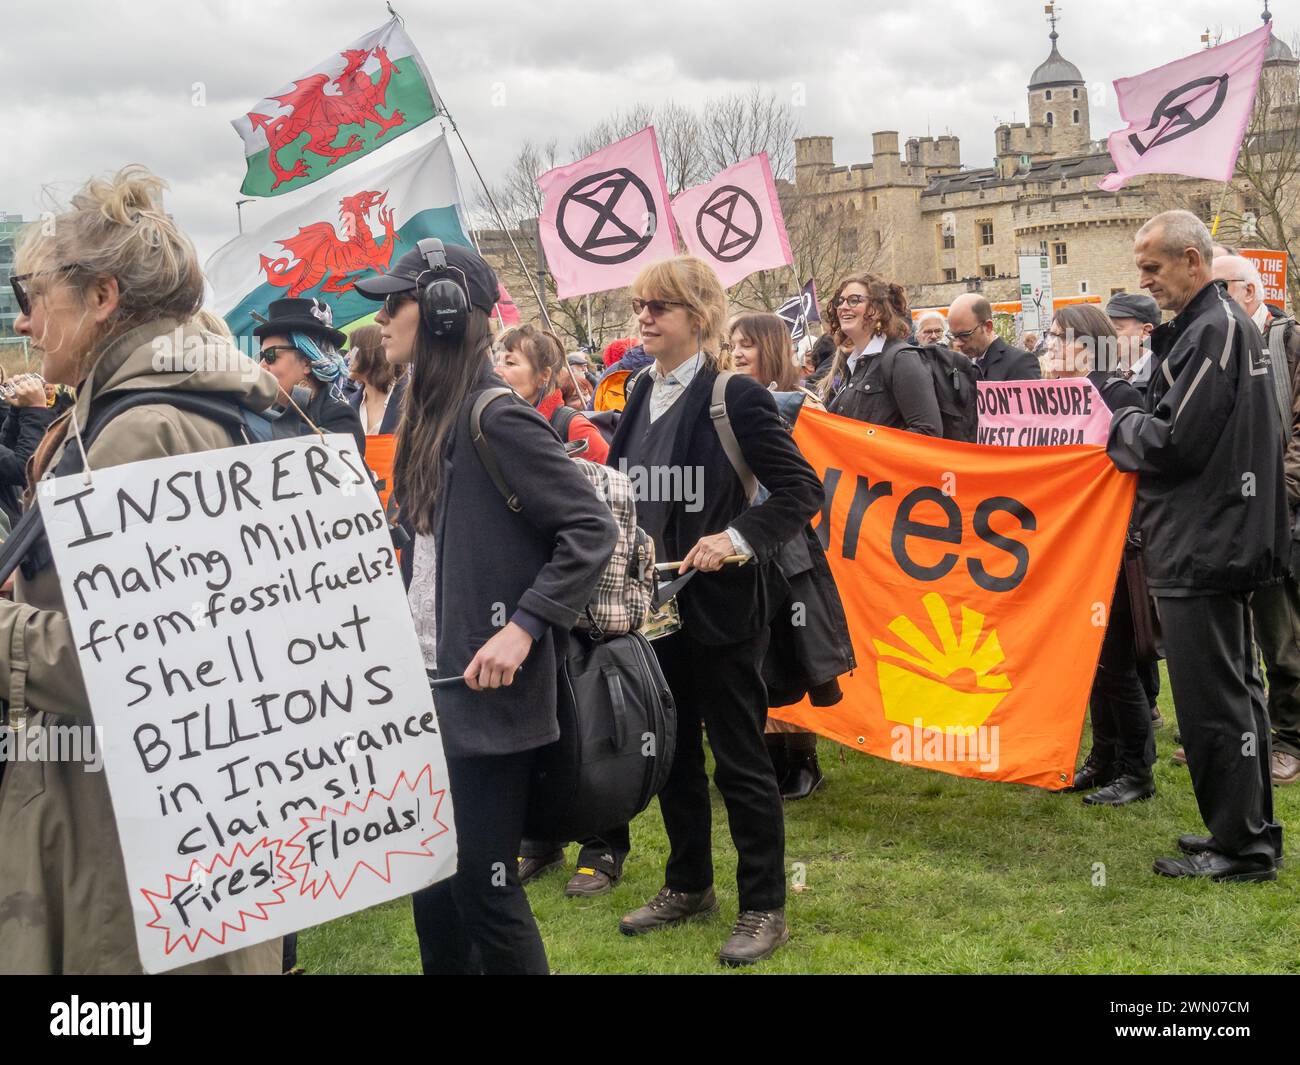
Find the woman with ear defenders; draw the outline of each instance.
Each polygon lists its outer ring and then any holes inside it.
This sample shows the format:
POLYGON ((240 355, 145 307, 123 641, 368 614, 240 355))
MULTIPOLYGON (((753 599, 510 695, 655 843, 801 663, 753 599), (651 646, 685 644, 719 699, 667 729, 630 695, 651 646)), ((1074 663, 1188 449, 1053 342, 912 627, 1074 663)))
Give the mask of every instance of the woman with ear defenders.
POLYGON ((427 239, 401 257, 388 273, 357 281, 356 290, 385 304, 377 316, 385 358, 410 367, 405 411, 398 433, 393 482, 401 513, 414 531, 413 569, 408 598, 427 667, 442 677, 463 676, 466 685, 437 690, 435 705, 448 765, 458 849, 457 874, 413 895, 415 921, 425 974, 511 973, 546 974, 544 947, 516 871, 536 751, 559 738, 556 705, 558 664, 566 645, 562 635, 575 624, 612 552, 618 530, 610 514, 541 414, 516 396, 504 395, 481 412, 481 431, 520 507, 509 509, 471 440, 470 413, 483 390, 502 387, 490 364, 489 314, 498 296, 498 282, 491 268, 471 249, 427 239))

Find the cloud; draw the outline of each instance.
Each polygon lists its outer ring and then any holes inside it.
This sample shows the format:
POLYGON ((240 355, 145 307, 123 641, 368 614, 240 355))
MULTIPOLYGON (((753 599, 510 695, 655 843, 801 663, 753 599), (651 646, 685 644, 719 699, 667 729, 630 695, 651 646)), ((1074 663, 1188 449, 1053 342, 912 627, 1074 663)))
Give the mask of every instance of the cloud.
MULTIPOLYGON (((822 0, 730 0, 722 4, 666 0, 650 5, 596 0, 500 0, 492 5, 398 5, 486 178, 497 181, 525 139, 558 141, 562 153, 611 111, 672 100, 691 105, 754 85, 804 103, 796 111, 800 132, 832 135, 838 164, 869 161, 872 131, 895 128, 902 137, 950 131, 960 136, 965 164, 989 165, 996 121, 1025 120, 1027 77, 1048 53, 1047 29, 1037 6, 982 0, 900 0, 885 9, 822 0)), ((8 152, 0 153, 0 210, 36 214, 43 186, 53 183, 68 192, 90 174, 142 161, 170 180, 169 206, 205 256, 234 235, 242 166, 241 144, 229 121, 306 69, 382 21, 382 7, 339 0, 236 0, 178 5, 155 0, 113 5, 69 0, 28 6, 6 25, 0 48, 8 152)), ((1196 0, 1146 16, 1128 0, 1100 0, 1071 8, 1060 26, 1060 50, 1106 92, 1106 102, 1092 108, 1092 134, 1099 139, 1118 124, 1108 83, 1195 50, 1206 24, 1230 37, 1257 26, 1257 0, 1224 9, 1220 0, 1196 0)), ((463 183, 472 201, 472 172, 457 149, 463 183)), ((276 208, 273 201, 244 209, 263 216, 276 208)))

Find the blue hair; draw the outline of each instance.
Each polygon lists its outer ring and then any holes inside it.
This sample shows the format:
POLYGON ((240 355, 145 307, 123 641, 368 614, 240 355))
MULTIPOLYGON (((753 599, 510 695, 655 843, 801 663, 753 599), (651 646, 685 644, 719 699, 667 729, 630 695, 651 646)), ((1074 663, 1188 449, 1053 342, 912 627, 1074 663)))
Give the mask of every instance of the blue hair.
POLYGON ((290 341, 310 362, 310 371, 315 378, 327 384, 334 384, 346 372, 346 363, 342 356, 331 348, 323 349, 311 338, 301 332, 290 332, 290 341))

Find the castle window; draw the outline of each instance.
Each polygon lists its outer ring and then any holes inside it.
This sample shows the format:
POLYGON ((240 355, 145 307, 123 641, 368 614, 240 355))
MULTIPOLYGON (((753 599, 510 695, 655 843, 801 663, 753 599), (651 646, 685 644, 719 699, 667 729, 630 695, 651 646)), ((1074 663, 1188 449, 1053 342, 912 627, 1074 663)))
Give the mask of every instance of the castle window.
POLYGON ((982 267, 983 277, 987 279, 994 279, 996 276, 996 267, 992 265, 986 265, 982 267))
POLYGON ((955 234, 952 232, 945 232, 943 226, 939 226, 942 240, 942 246, 944 250, 953 250, 955 247, 955 234))
POLYGON ((1046 122, 1048 126, 1054 126, 1054 114, 1050 111, 1046 113, 1046 122))
POLYGON ((1079 99, 1079 91, 1077 87, 1072 90, 1072 99, 1079 99))
POLYGON ((982 246, 992 246, 994 242, 993 222, 979 222, 980 234, 980 242, 982 246))
POLYGON ((1067 245, 1063 242, 1058 242, 1053 245, 1054 264, 1057 266, 1063 266, 1068 264, 1067 245))
POLYGON ((1052 101, 1052 91, 1049 89, 1045 91, 1045 97, 1046 101, 1052 101))
POLYGON ((1077 108, 1073 112, 1073 123, 1078 124, 1080 120, 1080 112, 1077 108))
POLYGON ((1085 295, 1089 293, 1089 282, 1086 280, 1080 280, 1080 293, 1085 295))
POLYGON ((874 211, 878 210, 878 198, 874 194, 871 198, 871 209, 874 211))
POLYGON ((949 283, 957 281, 957 272, 955 268, 949 268, 944 270, 944 281, 949 283))

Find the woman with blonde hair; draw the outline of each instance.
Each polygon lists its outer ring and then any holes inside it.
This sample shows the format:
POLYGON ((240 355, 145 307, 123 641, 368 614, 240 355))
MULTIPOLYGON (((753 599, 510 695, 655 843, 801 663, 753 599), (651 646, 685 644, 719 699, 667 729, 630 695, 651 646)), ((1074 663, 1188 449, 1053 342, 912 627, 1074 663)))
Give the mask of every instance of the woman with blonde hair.
POLYGON ((652 644, 677 702, 678 730, 674 765, 659 800, 671 847, 662 890, 645 905, 622 918, 621 930, 628 935, 647 933, 715 911, 709 797, 701 725, 707 730, 716 765, 714 779, 723 796, 738 857, 739 918, 719 957, 725 964, 749 964, 766 958, 786 941, 783 814, 779 789, 763 740, 768 698, 761 671, 771 623, 789 588, 776 560, 782 545, 800 532, 822 505, 822 485, 782 425, 773 396, 753 378, 736 373, 718 390, 717 361, 726 311, 725 293, 710 266, 688 255, 651 265, 634 281, 632 301, 645 351, 655 360, 645 379, 632 392, 611 444, 609 465, 647 471, 640 484, 659 484, 662 474, 694 469, 693 488, 670 499, 638 499, 638 522, 655 541, 657 559, 681 561, 679 573, 697 572, 677 593, 683 627, 652 644), (750 507, 754 486, 742 483, 709 412, 717 403, 724 406, 736 446, 768 498, 750 507), (725 565, 732 556, 744 556, 747 565, 725 565))
MULTIPOLYGON (((19 236, 13 284, 20 311, 14 328, 40 352, 46 382, 78 387, 75 408, 52 424, 34 457, 32 483, 58 467, 66 451, 79 452, 92 409, 131 391, 203 391, 258 412, 269 409, 277 393, 274 379, 250 366, 228 342, 204 333, 191 321, 203 296, 203 279, 194 248, 162 207, 163 182, 143 167, 130 165, 109 178, 91 180, 49 226, 32 224, 19 236), (184 356, 197 345, 207 356, 197 370, 184 356)), ((75 762, 16 762, 7 765, 0 791, 0 968, 13 973, 138 973, 142 971, 119 837, 105 777, 75 762)), ((12 715, 28 715, 28 727, 87 726, 93 721, 54 565, 29 552, 12 601, 0 601, 0 693, 12 715)), ((86 447, 86 464, 91 469, 218 448, 231 443, 227 427, 161 400, 131 407, 108 422, 86 447)), ((277 973, 282 946, 277 939, 183 967, 178 972, 277 973)), ((97 727, 124 727, 115 717, 93 722, 97 727)))

